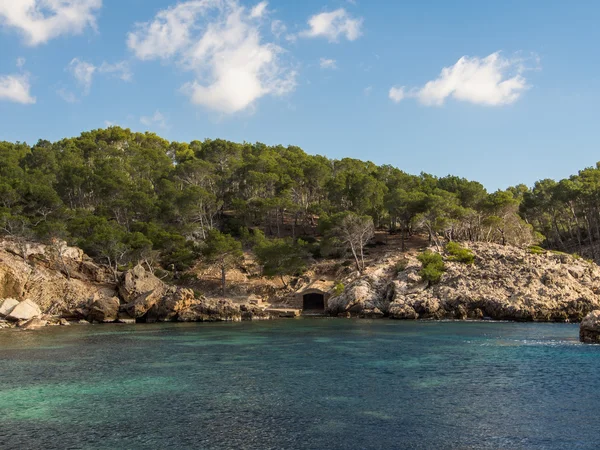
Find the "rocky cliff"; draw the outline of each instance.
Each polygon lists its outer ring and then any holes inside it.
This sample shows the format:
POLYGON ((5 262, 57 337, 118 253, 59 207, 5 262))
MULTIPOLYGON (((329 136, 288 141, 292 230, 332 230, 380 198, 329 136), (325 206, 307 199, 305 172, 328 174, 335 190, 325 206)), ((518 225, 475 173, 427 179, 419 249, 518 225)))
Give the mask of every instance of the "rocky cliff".
POLYGON ((421 280, 419 273, 421 266, 415 255, 394 256, 348 284, 343 293, 329 300, 329 312, 335 315, 388 316, 395 319, 476 319, 489 318, 499 320, 538 321, 581 321, 589 312, 600 308, 600 267, 595 264, 569 255, 549 252, 542 254, 533 254, 527 249, 491 244, 469 244, 475 258, 474 264, 466 264, 445 259, 446 270, 439 283, 431 286, 421 280))
POLYGON ((244 319, 268 318, 264 311, 252 306, 236 304, 224 299, 208 299, 198 296, 191 290, 166 284, 140 265, 116 276, 108 267, 96 264, 79 249, 61 244, 48 246, 39 244, 4 241, 0 243, 0 328, 18 327, 32 330, 47 325, 67 325, 74 322, 91 323, 124 323, 170 321, 238 321, 244 319))

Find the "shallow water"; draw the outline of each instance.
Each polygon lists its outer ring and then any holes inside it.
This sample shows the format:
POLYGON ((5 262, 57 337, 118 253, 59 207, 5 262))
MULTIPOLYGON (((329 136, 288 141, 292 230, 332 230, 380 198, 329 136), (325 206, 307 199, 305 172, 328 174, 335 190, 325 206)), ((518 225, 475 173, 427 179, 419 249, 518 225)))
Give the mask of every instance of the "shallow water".
POLYGON ((421 449, 598 449, 600 433, 600 346, 588 346, 577 343, 578 326, 565 324, 544 324, 374 321, 330 319, 309 319, 237 324, 176 324, 121 326, 111 325, 46 329, 36 332, 0 331, 0 448, 171 449, 199 448, 270 449, 379 449, 398 448, 421 449))

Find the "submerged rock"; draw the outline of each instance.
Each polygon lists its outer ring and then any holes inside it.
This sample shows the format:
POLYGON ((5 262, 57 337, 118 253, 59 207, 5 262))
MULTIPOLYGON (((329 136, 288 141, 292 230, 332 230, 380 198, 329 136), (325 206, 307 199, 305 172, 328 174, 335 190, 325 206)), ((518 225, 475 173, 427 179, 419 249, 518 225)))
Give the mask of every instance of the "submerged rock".
POLYGON ((47 325, 47 321, 36 317, 33 318, 20 324, 19 323, 19 328, 23 330, 34 330, 45 327, 47 325))
POLYGON ((583 320, 580 325, 580 341, 585 343, 600 344, 600 310, 596 310, 588 315, 583 320))

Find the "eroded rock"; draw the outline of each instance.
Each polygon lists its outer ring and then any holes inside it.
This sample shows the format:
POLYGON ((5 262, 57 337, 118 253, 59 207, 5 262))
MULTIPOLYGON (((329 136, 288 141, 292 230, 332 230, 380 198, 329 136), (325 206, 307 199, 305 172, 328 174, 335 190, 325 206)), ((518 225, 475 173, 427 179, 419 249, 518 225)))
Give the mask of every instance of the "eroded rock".
POLYGON ((586 343, 596 344, 600 344, 600 310, 596 310, 586 316, 580 325, 580 341, 586 343))

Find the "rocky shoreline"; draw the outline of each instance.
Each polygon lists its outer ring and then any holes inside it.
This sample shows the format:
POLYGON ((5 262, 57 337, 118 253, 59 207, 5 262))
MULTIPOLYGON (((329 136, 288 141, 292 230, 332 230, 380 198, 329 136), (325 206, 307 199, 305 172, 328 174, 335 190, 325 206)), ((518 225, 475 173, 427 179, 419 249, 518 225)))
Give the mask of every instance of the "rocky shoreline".
MULTIPOLYGON (((539 255, 526 249, 490 244, 469 244, 474 256, 474 264, 464 264, 445 257, 445 272, 438 284, 431 285, 420 277, 421 265, 414 254, 391 254, 361 274, 348 274, 344 280, 344 289, 331 293, 325 314, 336 317, 383 318, 402 320, 494 320, 552 322, 583 322, 581 339, 586 342, 600 342, 600 314, 593 316, 592 312, 600 309, 600 266, 570 255, 548 252, 539 255)), ((121 273, 116 280, 113 273, 106 267, 95 263, 79 249, 72 247, 62 248, 59 262, 49 247, 31 243, 24 250, 9 241, 0 243, 0 328, 38 329, 44 326, 101 323, 207 322, 238 322, 244 320, 265 320, 280 317, 261 302, 234 302, 228 299, 206 298, 187 288, 167 284, 140 265, 121 273)), ((296 313, 282 316, 295 317, 296 313)))
POLYGON ((333 315, 359 315, 370 317, 379 315, 401 320, 428 319, 481 319, 548 322, 580 322, 591 312, 600 308, 600 267, 593 263, 569 255, 556 253, 534 254, 526 249, 492 244, 469 244, 470 249, 475 256, 474 264, 466 264, 446 259, 446 270, 438 284, 430 285, 419 276, 421 265, 414 255, 403 256, 399 259, 391 259, 371 272, 350 282, 341 294, 329 300, 328 310, 333 315))

